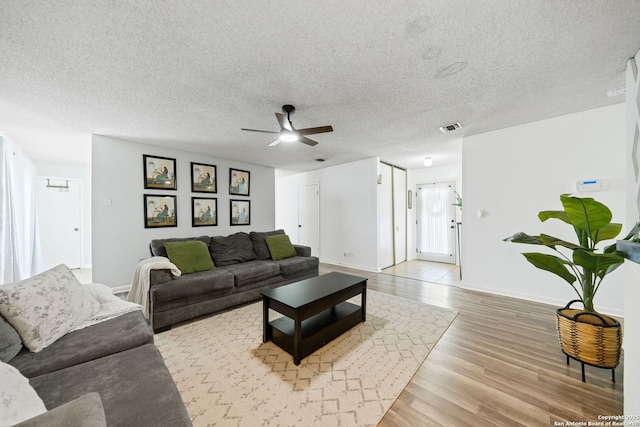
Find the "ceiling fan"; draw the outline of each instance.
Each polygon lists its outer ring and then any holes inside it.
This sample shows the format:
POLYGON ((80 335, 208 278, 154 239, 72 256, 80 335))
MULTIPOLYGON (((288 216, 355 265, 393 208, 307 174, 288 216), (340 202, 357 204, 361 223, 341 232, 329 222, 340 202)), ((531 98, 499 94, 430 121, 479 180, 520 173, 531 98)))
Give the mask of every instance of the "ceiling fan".
POLYGON ((279 134, 279 137, 267 146, 274 146, 282 142, 301 142, 310 146, 314 146, 318 144, 317 142, 306 137, 306 135, 324 133, 333 131, 332 125, 301 129, 295 129, 290 119, 290 115, 295 112, 295 106, 287 104, 282 106, 282 113, 275 113, 276 117, 281 128, 280 132, 242 128, 241 130, 246 131, 259 132, 264 133, 279 134))

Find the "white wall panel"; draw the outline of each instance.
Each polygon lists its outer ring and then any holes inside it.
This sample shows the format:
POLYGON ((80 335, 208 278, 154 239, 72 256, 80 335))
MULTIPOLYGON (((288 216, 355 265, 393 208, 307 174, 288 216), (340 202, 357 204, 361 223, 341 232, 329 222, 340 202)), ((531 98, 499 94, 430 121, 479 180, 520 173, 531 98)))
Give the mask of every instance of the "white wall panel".
MULTIPOLYGON (((463 287, 549 303, 561 306, 576 296, 572 288, 552 274, 536 269, 528 263, 521 253, 535 248, 501 241, 516 232, 523 231, 532 234, 546 233, 570 240, 575 240, 573 229, 560 221, 540 222, 537 217, 538 211, 561 209, 559 197, 562 193, 576 193, 576 181, 595 178, 606 180, 606 191, 579 194, 600 200, 612 209, 614 222, 626 223, 625 134, 625 104, 611 106, 577 113, 468 137, 463 140, 463 179, 464 197, 462 247, 463 287), (476 214, 481 210, 486 214, 481 218, 476 214)), ((605 313, 622 315, 624 294, 623 275, 621 271, 616 271, 607 277, 596 298, 596 309, 605 313)))

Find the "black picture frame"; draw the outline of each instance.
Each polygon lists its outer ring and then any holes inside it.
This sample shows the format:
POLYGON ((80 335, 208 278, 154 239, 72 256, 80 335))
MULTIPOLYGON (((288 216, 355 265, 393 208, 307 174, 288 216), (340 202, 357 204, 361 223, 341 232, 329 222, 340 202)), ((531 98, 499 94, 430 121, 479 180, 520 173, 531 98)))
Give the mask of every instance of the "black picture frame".
POLYGON ((242 170, 238 169, 230 168, 229 173, 229 195, 250 196, 250 171, 242 170))
POLYGON ((191 191, 197 193, 217 193, 217 166, 215 165, 191 162, 191 191))
POLYGON ((230 199, 230 226, 243 225, 250 225, 250 215, 251 211, 250 206, 250 200, 244 200, 230 199))
POLYGON ((176 159, 158 156, 143 154, 144 189, 177 190, 176 167, 176 159))
POLYGON ((177 227, 177 195, 143 194, 144 204, 144 220, 145 228, 177 227))
POLYGON ((211 226, 218 226, 218 220, 217 198, 191 197, 192 203, 191 202, 192 211, 192 227, 211 226))

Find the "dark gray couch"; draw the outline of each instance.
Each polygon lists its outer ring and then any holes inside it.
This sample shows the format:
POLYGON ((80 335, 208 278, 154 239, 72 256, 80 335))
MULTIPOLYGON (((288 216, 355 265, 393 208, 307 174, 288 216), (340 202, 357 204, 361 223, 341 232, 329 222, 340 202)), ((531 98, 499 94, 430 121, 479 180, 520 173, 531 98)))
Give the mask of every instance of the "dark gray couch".
POLYGON ((311 255, 311 248, 294 244, 297 256, 276 261, 272 260, 264 237, 276 234, 284 234, 284 229, 266 232, 241 232, 226 236, 161 239, 151 240, 150 251, 153 256, 168 257, 163 243, 170 241, 200 240, 206 243, 215 266, 213 270, 194 273, 175 277, 167 270, 153 270, 150 275, 150 294, 149 319, 154 331, 159 332, 170 328, 173 324, 223 310, 262 298, 259 291, 317 276, 319 269, 319 259, 311 255))
POLYGON ((91 405, 102 405, 107 426, 192 426, 191 422, 181 397, 160 353, 153 343, 153 335, 141 311, 136 311, 69 333, 38 353, 31 353, 24 347, 9 363, 15 367, 25 376, 49 410, 56 408, 74 401, 77 408, 57 412, 51 411, 25 425, 31 426, 74 425, 68 417, 86 417, 91 405), (62 419, 67 421, 57 424, 56 420, 62 419))

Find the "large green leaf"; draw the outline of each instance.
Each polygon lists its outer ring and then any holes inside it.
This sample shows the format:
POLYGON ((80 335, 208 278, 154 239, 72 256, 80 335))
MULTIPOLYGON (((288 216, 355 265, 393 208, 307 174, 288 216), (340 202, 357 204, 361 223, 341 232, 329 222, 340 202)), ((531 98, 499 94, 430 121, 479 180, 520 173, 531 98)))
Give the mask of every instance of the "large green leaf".
POLYGON ((608 207, 592 198, 582 198, 574 197, 563 193, 560 198, 563 205, 564 209, 568 216, 570 223, 576 228, 586 232, 590 237, 596 231, 606 226, 611 222, 612 214, 608 207))
POLYGON ((566 223, 571 224, 571 223, 568 216, 566 212, 562 211, 543 211, 539 212, 538 217, 542 223, 548 219, 558 219, 566 223))
POLYGON ((561 246, 573 250, 581 248, 581 246, 552 236, 542 234, 539 236, 545 246, 551 247, 555 249, 556 246, 561 246))
POLYGON ((622 224, 616 223, 610 223, 596 231, 592 236, 592 239, 595 245, 596 244, 601 241, 613 239, 619 234, 622 229, 622 224))
POLYGON ((512 236, 503 239, 503 241, 508 242, 539 245, 544 245, 543 241, 541 240, 540 236, 531 236, 527 234, 522 232, 518 232, 512 236))
POLYGON ((598 277, 602 278, 619 267, 624 262, 624 258, 616 254, 599 254, 580 249, 573 252, 573 259, 574 263, 587 269, 594 272, 598 277))
POLYGON ((562 278, 570 284, 572 284, 578 279, 567 269, 568 262, 556 256, 539 253, 523 253, 527 260, 536 267, 543 270, 551 272, 562 278))

